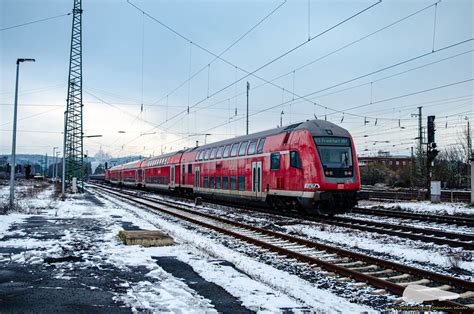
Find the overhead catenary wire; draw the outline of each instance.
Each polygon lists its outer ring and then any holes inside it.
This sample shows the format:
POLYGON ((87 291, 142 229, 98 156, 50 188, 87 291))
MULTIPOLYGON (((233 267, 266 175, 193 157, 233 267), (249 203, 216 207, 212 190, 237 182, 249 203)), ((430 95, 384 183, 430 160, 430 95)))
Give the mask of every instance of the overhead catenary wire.
MULTIPOLYGON (((155 21, 181 38, 191 43, 195 46, 233 67, 236 67, 240 70, 246 73, 244 76, 237 80, 214 92, 210 95, 192 105, 191 108, 196 106, 208 99, 208 98, 213 97, 218 94, 241 81, 250 76, 253 76, 264 81, 261 77, 256 76, 255 73, 263 69, 288 55, 304 46, 313 40, 325 34, 369 10, 382 2, 380 0, 335 24, 316 35, 311 37, 310 39, 299 44, 276 57, 268 61, 262 65, 251 71, 244 70, 243 68, 239 67, 199 44, 183 35, 171 27, 167 25, 141 9, 128 0, 126 1, 140 11, 146 14, 155 21)), ((187 112, 185 111, 181 111, 160 124, 160 126, 169 121, 187 112)), ((277 87, 281 89, 281 86, 277 87)))
MULTIPOLYGON (((471 79, 452 83, 443 85, 428 89, 413 92, 381 100, 380 100, 372 104, 380 103, 411 96, 432 91, 445 88, 459 84, 465 83, 474 80, 474 79, 471 79)), ((212 130, 224 126, 229 122, 225 122, 212 127, 199 131, 199 133, 207 133, 212 130)), ((253 116, 269 110, 271 108, 266 108, 253 113, 248 116, 253 116)), ((243 119, 246 117, 237 117, 232 121, 235 122, 243 119)), ((278 104, 271 107, 272 108, 276 108, 282 104, 278 104)), ((460 113, 454 115, 463 114, 467 112, 471 112, 472 110, 460 113)), ((172 144, 180 140, 176 140, 171 142, 172 144)), ((405 119, 411 121, 411 119, 405 119)), ((165 144, 169 144, 169 142, 165 144)), ((181 139, 184 140, 186 139, 181 139)))
MULTIPOLYGON (((301 70, 334 54, 343 50, 372 36, 378 33, 394 26, 414 16, 419 14, 432 7, 437 3, 439 3, 441 0, 437 2, 429 5, 397 20, 386 25, 372 32, 357 39, 334 50, 307 63, 285 73, 271 79, 269 81, 273 82, 281 78, 291 74, 295 71, 301 70)), ((269 82, 264 82, 263 84, 257 85, 250 90, 253 90, 269 84, 269 82)), ((231 97, 233 98, 246 94, 243 92, 231 97)))
MULTIPOLYGON (((169 92, 164 96, 153 103, 149 106, 152 106, 160 102, 172 94, 186 84, 188 80, 192 79, 198 75, 209 66, 216 61, 223 55, 248 35, 270 17, 276 12, 284 5, 286 4, 287 0, 285 0, 278 5, 270 12, 261 19, 254 25, 238 38, 235 40, 227 47, 216 56, 206 65, 201 68, 169 92)), ((154 20, 163 26, 171 30, 171 28, 169 28, 159 21, 152 16, 147 13, 137 6, 133 4, 130 0, 127 0, 127 2, 145 15, 154 20)), ((184 39, 190 42, 192 40, 184 39)))
POLYGON ((3 28, 0 28, 0 32, 25 26, 38 23, 43 22, 54 19, 62 17, 71 15, 73 13, 69 12, 71 13, 67 13, 49 17, 41 19, 28 22, 20 24, 7 27, 3 28))
MULTIPOLYGON (((155 21, 181 38, 187 41, 202 50, 212 55, 216 58, 248 74, 245 75, 245 76, 222 88, 194 104, 190 108, 194 107, 205 101, 209 98, 218 94, 241 81, 245 78, 251 75, 259 79, 265 80, 254 73, 279 60, 294 51, 302 47, 311 41, 321 36, 367 11, 379 4, 381 0, 369 6, 346 18, 316 35, 312 37, 309 41, 300 44, 271 60, 251 72, 245 70, 239 67, 225 59, 193 41, 188 38, 164 23, 160 21, 142 9, 127 0, 127 2, 141 12, 142 12, 155 21)), ((162 122, 157 126, 161 126, 167 122, 189 111, 186 109, 176 114, 162 122)), ((136 139, 136 138, 126 143, 125 146, 136 139)), ((282 87, 272 83, 271 84, 279 88, 282 87)), ((153 128, 146 132, 150 132, 154 130, 153 128)))
MULTIPOLYGON (((455 43, 425 54, 419 55, 397 63, 392 65, 363 75, 344 82, 333 85, 322 90, 317 91, 303 96, 297 95, 293 93, 298 99, 302 99, 306 101, 312 102, 313 101, 306 98, 312 95, 335 87, 340 86, 365 77, 378 73, 409 62, 414 61, 427 56, 431 54, 446 50, 473 40, 473 38, 465 40, 455 43)), ((396 24, 430 8, 436 4, 432 4, 417 11, 394 22, 353 42, 338 49, 328 54, 302 66, 295 69, 287 73, 269 81, 264 79, 257 76, 256 77, 265 81, 266 82, 256 87, 257 88, 264 85, 268 84, 272 84, 276 87, 285 89, 273 83, 273 81, 289 74, 291 74, 295 71, 314 63, 331 54, 337 51, 339 51, 353 44, 378 32, 396 24)), ((316 105, 330 110, 334 113, 342 113, 343 111, 334 109, 315 103, 316 105)), ((293 102, 293 99, 288 101, 281 104, 282 105, 293 102)), ((179 115, 182 113, 177 113, 174 117, 179 115)), ((172 119, 172 118, 165 120, 165 122, 172 119)))

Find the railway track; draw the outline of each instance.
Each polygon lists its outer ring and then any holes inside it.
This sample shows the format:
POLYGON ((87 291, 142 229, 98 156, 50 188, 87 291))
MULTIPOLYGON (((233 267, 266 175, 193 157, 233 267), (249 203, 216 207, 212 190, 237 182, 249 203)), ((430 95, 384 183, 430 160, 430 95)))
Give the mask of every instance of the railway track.
POLYGON ((430 222, 434 222, 442 224, 448 224, 461 226, 474 227, 474 218, 468 217, 459 216, 437 215, 432 215, 416 213, 405 212, 390 210, 380 209, 376 209, 356 208, 352 211, 355 213, 365 214, 369 215, 390 217, 401 218, 417 221, 430 222))
POLYGON ((474 307, 474 283, 457 278, 385 260, 316 242, 238 222, 194 210, 190 206, 141 196, 98 186, 93 186, 98 190, 143 206, 151 210, 168 215, 240 240, 254 246, 261 254, 272 254, 308 265, 317 271, 325 271, 325 275, 340 276, 339 281, 351 281, 354 287, 362 287, 368 285, 379 288, 372 293, 390 293, 401 296, 404 292, 406 287, 416 285, 423 285, 439 291, 444 291, 451 294, 457 300, 433 300, 426 302, 449 311, 471 311, 474 307))
MULTIPOLYGON (((383 234, 420 241, 428 243, 433 243, 441 245, 447 245, 451 247, 460 247, 469 250, 474 250, 474 235, 442 231, 430 228, 419 228, 411 226, 396 224, 392 224, 352 218, 335 216, 326 218, 311 216, 305 216, 301 214, 292 212, 279 212, 278 215, 284 215, 289 217, 318 222, 336 226, 365 231, 374 233, 383 234)), ((255 211, 275 214, 274 211, 251 207, 246 206, 236 205, 240 208, 255 211)), ((450 217, 445 219, 456 221, 456 217, 450 217)), ((435 216, 425 215, 435 219, 442 216, 435 216)), ((222 203, 211 201, 220 205, 222 203)), ((115 190, 120 191, 120 189, 114 188, 115 190)), ((459 220, 460 223, 464 220, 459 220)))
POLYGON ((468 250, 474 250, 474 234, 465 234, 442 231, 436 229, 426 228, 420 228, 406 225, 394 224, 344 217, 340 217, 336 216, 331 218, 312 218, 312 220, 343 227, 382 234, 386 234, 430 243, 434 243, 442 245, 447 245, 453 247, 461 247, 468 250))
MULTIPOLYGON (((426 191, 420 190, 403 190, 399 191, 389 190, 380 190, 362 189, 362 191, 367 192, 370 200, 376 200, 385 201, 389 200, 394 201, 401 201, 403 200, 408 201, 413 200, 422 201, 427 199, 426 191)), ((456 202, 469 203, 471 198, 470 192, 462 191, 441 191, 441 201, 446 202, 456 202)))

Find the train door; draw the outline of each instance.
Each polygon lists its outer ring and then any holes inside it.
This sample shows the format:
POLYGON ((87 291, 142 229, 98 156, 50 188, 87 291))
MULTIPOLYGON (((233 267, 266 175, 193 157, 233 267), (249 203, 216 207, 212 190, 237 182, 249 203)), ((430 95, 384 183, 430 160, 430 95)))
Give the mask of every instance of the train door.
POLYGON ((136 185, 140 182, 139 178, 139 174, 138 170, 135 170, 135 185, 136 185))
POLYGON ((185 165, 182 165, 181 173, 181 177, 182 177, 180 184, 181 182, 181 185, 184 185, 185 183, 185 165))
POLYGON ((260 198, 262 195, 262 162, 260 161, 254 161, 256 162, 252 162, 252 190, 255 194, 253 195, 257 198, 260 198))
POLYGON ((141 171, 142 175, 141 176, 141 180, 143 187, 145 184, 145 171, 143 168, 141 171))
POLYGON ((194 183, 194 187, 195 187, 199 188, 200 186, 200 167, 195 167, 195 172, 194 183))
POLYGON ((173 188, 175 187, 175 165, 171 165, 170 170, 170 187, 173 188))

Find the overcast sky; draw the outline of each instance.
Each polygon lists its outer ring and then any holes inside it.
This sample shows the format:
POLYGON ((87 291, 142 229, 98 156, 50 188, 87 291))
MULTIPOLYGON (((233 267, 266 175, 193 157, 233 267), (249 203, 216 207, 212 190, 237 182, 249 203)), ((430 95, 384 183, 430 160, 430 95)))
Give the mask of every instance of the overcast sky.
MULTIPOLYGON (((354 136, 359 154, 368 155, 383 150, 408 155, 417 135, 417 106, 423 106, 424 126, 428 115, 436 115, 437 139, 441 148, 455 144, 468 119, 474 122, 473 0, 442 1, 436 7, 436 24, 434 1, 405 1, 385 0, 357 16, 321 35, 316 36, 378 1, 309 1, 298 1, 131 1, 151 16, 145 15, 124 0, 83 0, 84 135, 102 135, 102 138, 85 139, 85 149, 92 156, 100 149, 115 156, 135 154, 154 155, 196 145, 195 140, 211 142, 245 134, 246 81, 250 82, 250 133, 276 127, 283 117, 283 125, 314 118, 327 119, 351 131, 354 136), (274 12, 217 60, 208 51, 218 55, 273 11, 274 12), (245 71, 252 72, 302 43, 301 47, 246 78, 245 71), (157 19, 191 40, 193 44, 160 25, 157 19), (374 74, 369 73, 415 58, 419 58, 374 74), (187 83, 188 78, 204 67, 202 71, 187 83), (240 82, 220 91, 240 78, 240 82)), ((63 113, 65 108, 72 16, 65 16, 21 27, 3 30, 11 26, 68 13, 72 10, 73 0, 0 0, 0 154, 10 154, 16 58, 36 58, 36 63, 21 63, 17 153, 51 153, 54 146, 62 146, 63 113)))

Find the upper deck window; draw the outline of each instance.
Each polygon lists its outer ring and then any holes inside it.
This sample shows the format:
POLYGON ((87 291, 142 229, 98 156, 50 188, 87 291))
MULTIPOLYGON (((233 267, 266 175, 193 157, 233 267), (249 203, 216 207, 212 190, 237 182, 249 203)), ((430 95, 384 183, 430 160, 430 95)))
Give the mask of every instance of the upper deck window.
POLYGON ((231 146, 230 145, 226 145, 224 150, 223 157, 225 158, 229 157, 230 149, 231 146))
POLYGON ((208 160, 210 155, 211 149, 207 149, 204 156, 204 160, 208 160))
POLYGON ((245 155, 248 142, 249 141, 246 141, 241 143, 238 155, 240 156, 244 156, 245 155))
POLYGON ((217 151, 216 159, 220 159, 222 156, 224 146, 220 146, 217 151))
POLYGON ((252 140, 249 145, 248 148, 247 154, 250 155, 255 154, 256 147, 257 143, 257 140, 252 140))
POLYGON ((237 156, 237 152, 239 144, 237 143, 236 143, 232 145, 231 153, 230 156, 233 157, 237 156))
POLYGON ((210 159, 215 159, 217 150, 217 148, 212 148, 211 154, 210 155, 210 159))
POLYGON ((257 149, 257 153, 259 154, 263 152, 264 142, 265 144, 265 138, 260 138, 257 149))

